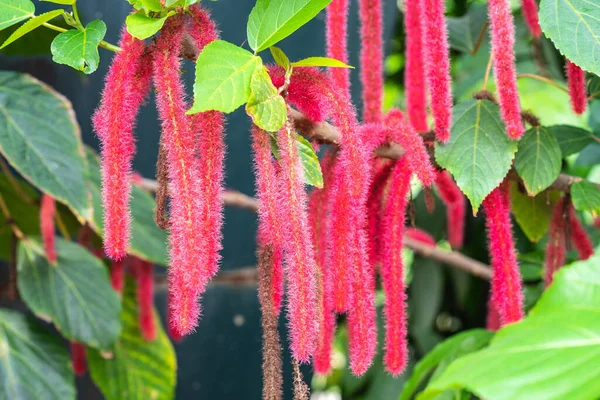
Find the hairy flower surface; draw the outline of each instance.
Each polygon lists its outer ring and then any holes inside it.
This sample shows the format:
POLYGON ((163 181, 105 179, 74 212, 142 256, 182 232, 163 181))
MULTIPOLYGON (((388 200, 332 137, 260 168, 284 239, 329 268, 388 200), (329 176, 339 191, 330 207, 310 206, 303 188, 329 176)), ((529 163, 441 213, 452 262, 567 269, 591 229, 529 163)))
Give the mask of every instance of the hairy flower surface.
POLYGON ((376 165, 367 203, 368 210, 367 217, 367 225, 368 237, 370 241, 368 246, 369 254, 369 262, 374 272, 376 264, 380 261, 381 255, 381 218, 383 202, 386 185, 393 169, 394 164, 390 162, 385 162, 376 165))
POLYGON ((537 5, 536 0, 521 0, 523 17, 528 28, 534 38, 540 38, 541 34, 541 28, 539 24, 538 15, 538 9, 537 5))
MULTIPOLYGON (((332 0, 326 10, 326 30, 327 56, 341 61, 348 64, 347 35, 347 23, 349 0, 332 0)), ((332 77, 333 83, 340 91, 349 97, 350 95, 350 85, 349 70, 345 68, 333 68, 330 72, 332 77)))
POLYGON ((441 200, 446 204, 447 230, 448 240, 452 248, 459 249, 462 247, 464 239, 465 222, 466 214, 466 198, 448 171, 444 170, 438 173, 436 184, 441 200))
POLYGON ((517 77, 514 48, 515 40, 514 19, 511 13, 510 4, 510 0, 488 0, 488 12, 491 29, 491 42, 494 71, 502 118, 506 126, 508 136, 513 139, 519 139, 523 134, 525 130, 521 119, 521 109, 517 85, 517 77))
POLYGON ((120 260, 114 261, 111 262, 110 271, 110 275, 111 285, 114 290, 120 294, 122 293, 124 286, 124 270, 125 258, 120 260))
POLYGON ((566 67, 566 71, 571 105, 574 112, 578 115, 584 113, 587 107, 587 94, 585 78, 585 71, 575 64, 567 60, 566 67))
POLYGON ((565 202, 565 197, 562 197, 554 207, 548 234, 548 241, 545 254, 545 274, 544 278, 546 287, 552 283, 553 274, 566 263, 566 247, 567 243, 566 236, 567 221, 568 215, 567 208, 565 202))
POLYGON ((414 129, 419 132, 424 132, 428 130, 427 115, 427 101, 426 70, 424 67, 424 56, 422 26, 423 14, 421 1, 417 0, 409 0, 404 3, 405 8, 404 19, 406 34, 406 59, 404 80, 405 82, 406 110, 410 121, 414 129))
POLYGON ((579 255, 578 260, 585 260, 591 257, 594 252, 593 244, 588 234, 578 218, 572 203, 570 203, 568 209, 569 230, 572 242, 579 255))
POLYGON ((193 44, 196 48, 196 54, 200 53, 206 45, 219 38, 219 32, 217 28, 216 23, 212 20, 209 12, 198 5, 194 5, 188 8, 188 10, 191 16, 190 21, 188 21, 187 32, 192 39, 193 44))
POLYGON ((40 217, 40 227, 43 244, 47 259, 53 265, 57 259, 55 244, 55 226, 54 221, 56 210, 55 202, 54 198, 44 193, 41 200, 40 217))
POLYGON ((437 242, 429 233, 421 229, 417 228, 405 228, 405 236, 418 242, 432 246, 436 246, 437 242))
POLYGON ((446 22, 444 16, 444 0, 420 0, 422 14, 423 46, 425 57, 425 66, 427 74, 427 82, 429 89, 432 113, 435 121, 435 130, 437 139, 444 144, 449 140, 452 115, 452 99, 450 69, 449 48, 446 22))
POLYGON ((86 348, 84 344, 72 341, 70 343, 71 355, 72 367, 73 373, 77 376, 82 376, 86 374, 87 370, 87 363, 86 348))
POLYGON ((135 264, 136 292, 138 308, 138 324, 143 338, 147 341, 151 341, 155 340, 157 336, 157 332, 155 324, 153 303, 154 297, 154 284, 153 265, 149 262, 135 258, 131 262, 135 264))
POLYGON ((381 122, 382 118, 383 82, 383 32, 382 9, 382 0, 359 0, 360 34, 361 39, 360 72, 362 87, 363 111, 363 122, 381 122))
POLYGON ((498 312, 503 325, 519 321, 523 318, 523 302, 522 283, 517 259, 510 215, 510 202, 509 195, 506 185, 501 185, 490 193, 482 204, 486 214, 486 224, 489 250, 493 272, 492 287, 492 301, 498 312))

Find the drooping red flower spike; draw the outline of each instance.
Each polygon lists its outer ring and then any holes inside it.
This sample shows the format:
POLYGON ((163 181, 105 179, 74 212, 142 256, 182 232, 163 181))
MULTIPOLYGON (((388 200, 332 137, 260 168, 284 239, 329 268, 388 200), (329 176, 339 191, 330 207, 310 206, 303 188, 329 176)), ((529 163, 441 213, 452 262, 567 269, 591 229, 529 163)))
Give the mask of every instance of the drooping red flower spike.
POLYGON ((588 234, 578 218, 572 203, 570 203, 568 209, 569 231, 573 245, 579 254, 578 260, 586 260, 592 256, 594 252, 593 244, 588 234))
POLYGON ((286 200, 281 198, 280 183, 275 164, 271 153, 270 140, 268 133, 254 125, 251 132, 252 138, 252 146, 254 153, 254 162, 256 181, 256 194, 259 201, 258 216, 259 214, 258 238, 262 247, 270 246, 270 261, 273 272, 268 283, 273 285, 269 292, 274 296, 270 303, 275 307, 275 315, 279 314, 283 296, 283 262, 284 224, 279 215, 280 204, 286 200))
POLYGON ((367 228, 370 241, 368 248, 369 252, 369 263, 374 272, 376 264, 380 261, 381 255, 381 218, 383 201, 386 185, 393 169, 394 164, 390 162, 385 162, 376 165, 367 202, 368 211, 367 216, 367 228))
POLYGON ((410 170, 414 172, 424 186, 430 186, 436 179, 435 171, 430 162, 429 155, 421 135, 416 132, 412 126, 406 119, 403 113, 398 109, 391 109, 386 117, 385 123, 387 130, 389 139, 398 143, 404 148, 406 161, 408 162, 410 170))
POLYGON ((120 260, 111 262, 110 271, 110 275, 111 285, 114 290, 120 294, 123 292, 124 284, 124 259, 120 260))
POLYGON ((134 257, 131 261, 131 265, 135 271, 137 303, 138 307, 138 324, 143 338, 147 341, 152 341, 156 339, 157 333, 154 316, 154 284, 153 265, 149 262, 134 257))
POLYGON ((541 28, 539 24, 538 15, 538 8, 536 0, 521 0, 523 17, 528 28, 533 37, 537 39, 541 37, 541 28))
POLYGON ((449 48, 446 22, 444 16, 444 0, 420 0, 422 14, 423 46, 425 57, 425 65, 427 76, 427 82, 429 89, 432 113, 435 121, 435 130, 437 139, 444 144, 449 140, 452 115, 452 99, 450 69, 449 48))
POLYGON ((361 43, 360 66, 360 74, 362 86, 363 112, 363 122, 369 123, 382 121, 383 82, 383 35, 382 4, 382 0, 359 0, 359 11, 361 43))
POLYGON ((501 324, 499 315, 497 310, 494 304, 490 298, 487 303, 487 312, 486 325, 486 329, 490 331, 496 331, 501 328, 501 324))
POLYGON ((548 234, 548 241, 545 254, 545 271, 544 280, 547 287, 552 283, 553 274, 565 264, 566 260, 566 247, 567 243, 566 236, 567 221, 568 215, 567 208, 565 202, 565 197, 561 197, 554 207, 548 234))
POLYGON ((57 261, 57 255, 55 245, 55 226, 54 221, 56 210, 55 202, 54 198, 44 193, 41 200, 40 217, 40 227, 43 244, 47 259, 52 265, 57 261))
POLYGON ((491 29, 491 40, 494 71, 502 118, 506 126, 508 136, 513 139, 519 139, 523 134, 525 130, 521 118, 521 109, 517 85, 517 78, 514 48, 515 38, 514 19, 511 12, 509 0, 488 0, 488 12, 491 29))
POLYGON ((212 19, 209 12, 196 4, 187 8, 191 16, 186 28, 187 32, 190 36, 195 47, 196 54, 198 54, 202 51, 204 47, 213 41, 218 39, 220 35, 215 22, 212 19))
POLYGON ((523 300, 522 283, 517 259, 510 215, 510 202, 507 184, 503 184, 491 192, 483 202, 483 206, 486 216, 486 225, 488 240, 488 245, 493 273, 491 288, 492 292, 491 299, 499 314, 503 325, 519 321, 523 318, 523 300))
MULTIPOLYGON (((326 30, 327 56, 341 61, 348 64, 347 36, 347 24, 349 0, 332 0, 326 10, 326 30)), ((349 70, 345 68, 332 68, 330 72, 334 85, 343 93, 348 97, 350 96, 350 85, 349 70)))
POLYGON ((417 0, 410 0, 405 2, 404 20, 406 33, 406 37, 405 41, 406 45, 405 84, 406 110, 410 121, 414 129, 419 132, 424 132, 428 130, 427 115, 427 101, 426 70, 424 67, 424 56, 422 26, 423 15, 421 1, 417 0))
POLYGON ((163 142, 166 149, 171 193, 170 214, 170 254, 169 289, 173 295, 171 306, 174 327, 180 335, 188 334, 195 328, 200 313, 198 300, 213 272, 203 264, 205 260, 205 242, 202 217, 202 207, 204 200, 204 193, 199 184, 200 159, 196 156, 196 135, 190 128, 185 113, 187 106, 184 100, 185 92, 180 77, 181 61, 179 57, 179 50, 183 35, 182 21, 178 16, 168 19, 156 43, 156 49, 153 61, 154 83, 157 90, 156 100, 159 116, 162 122, 163 142))
POLYGON ((303 173, 296 139, 293 127, 289 120, 276 136, 279 149, 281 174, 280 176, 282 197, 287 200, 278 203, 279 218, 287 223, 284 230, 284 250, 288 288, 288 316, 290 331, 292 357, 301 362, 308 362, 315 350, 318 327, 315 317, 317 313, 316 282, 317 269, 306 208, 307 204, 307 195, 305 191, 303 180, 303 173))
POLYGON ((429 233, 421 229, 417 228, 405 228, 405 236, 409 238, 424 244, 431 246, 436 246, 437 242, 429 233))
POLYGON ((87 370, 87 363, 86 348, 84 344, 72 341, 70 343, 71 355, 72 367, 73 373, 77 376, 82 376, 86 374, 87 370))
POLYGON ((448 240, 453 249, 459 249, 463 246, 466 212, 466 199, 464 195, 453 179, 448 171, 444 170, 438 173, 436 184, 441 199, 446 205, 447 230, 448 240))
POLYGON ((120 46, 122 50, 114 56, 113 62, 109 69, 100 105, 93 116, 94 128, 101 142, 102 174, 103 183, 102 190, 104 213, 104 245, 106 254, 109 258, 117 260, 125 257, 130 238, 130 220, 129 203, 131 188, 131 165, 135 149, 133 131, 137 113, 149 90, 150 68, 147 68, 148 62, 143 57, 145 46, 144 42, 132 37, 124 27, 121 35, 120 46))
POLYGON ((181 342, 183 336, 179 332, 174 322, 175 320, 172 315, 173 309, 172 305, 173 301, 173 292, 169 288, 167 296, 167 332, 172 341, 176 343, 181 342))
POLYGON ((587 94, 585 78, 585 71, 575 64, 568 60, 566 61, 566 72, 571 103, 572 108, 575 113, 579 115, 585 112, 587 105, 587 94))
POLYGON ((383 288, 385 295, 384 312, 386 324, 384 361, 386 368, 392 375, 397 376, 405 369, 408 360, 407 337, 407 330, 406 299, 402 253, 406 209, 408 204, 408 194, 410 187, 411 173, 408 160, 404 157, 396 162, 393 171, 383 218, 382 263, 381 271, 383 288))

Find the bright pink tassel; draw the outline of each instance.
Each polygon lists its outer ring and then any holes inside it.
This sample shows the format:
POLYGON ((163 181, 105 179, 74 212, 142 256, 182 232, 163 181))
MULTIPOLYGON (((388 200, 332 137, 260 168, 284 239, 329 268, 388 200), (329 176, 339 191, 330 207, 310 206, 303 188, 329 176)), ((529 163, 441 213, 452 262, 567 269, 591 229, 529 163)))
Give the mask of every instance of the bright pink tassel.
POLYGON ((423 230, 416 228, 406 228, 404 235, 411 239, 430 246, 436 246, 437 242, 429 233, 423 230))
POLYGON ((450 131, 452 115, 452 99, 450 69, 449 48, 446 23, 444 16, 444 0, 420 0, 422 9, 423 46, 425 57, 425 65, 430 96, 432 113, 435 121, 435 130, 437 138, 440 142, 445 143, 450 139, 450 131))
POLYGON ((311 241, 311 234, 306 211, 307 199, 303 181, 303 171, 300 161, 297 143, 293 128, 289 122, 277 133, 277 141, 279 148, 281 175, 281 195, 286 201, 278 202, 278 214, 280 219, 286 223, 284 231, 284 244, 288 290, 288 317, 290 329, 291 348, 294 358, 301 362, 308 362, 315 349, 318 326, 315 318, 317 314, 316 281, 317 269, 313 245, 311 241))
POLYGON ((521 119, 521 109, 517 85, 517 77, 515 61, 514 45, 515 41, 514 20, 511 12, 509 0, 488 0, 488 12, 491 30, 492 55, 494 63, 494 73, 501 111, 502 118, 506 126, 508 136, 513 139, 519 139, 523 134, 525 130, 521 119))
POLYGON ((446 206, 447 226, 448 240, 453 249, 459 249, 463 246, 466 212, 466 198, 447 170, 442 170, 437 177, 436 184, 440 197, 446 206))
POLYGON ((487 312, 486 325, 486 329, 490 331, 496 331, 501 328, 501 324, 499 315, 497 310, 490 298, 487 303, 487 312))
POLYGON ((593 244, 587 232, 577 217, 575 210, 572 204, 569 204, 568 212, 569 230, 571 236, 571 240, 575 248, 579 254, 578 260, 586 260, 592 256, 594 252, 593 244))
POLYGON ((217 28, 216 23, 212 20, 209 12, 198 5, 194 5, 188 8, 191 18, 187 27, 187 32, 192 39, 192 42, 196 48, 196 54, 200 53, 206 45, 219 38, 219 32, 217 28))
POLYGON ((380 163, 376 168, 370 190, 369 196, 367 202, 368 211, 367 218, 367 226, 368 236, 370 240, 368 248, 369 252, 369 262, 373 271, 375 271, 376 264, 380 261, 381 255, 381 212, 383 205, 382 203, 387 182, 393 169, 394 163, 380 163))
POLYGON ((406 101, 406 108, 409 119, 414 129, 419 132, 425 132, 428 130, 427 117, 427 101, 426 70, 424 66, 422 23, 423 15, 421 7, 421 2, 418 0, 409 0, 404 3, 405 9, 404 18, 406 33, 406 41, 405 89, 406 101))
MULTIPOLYGON (((332 0, 326 10, 326 28, 327 56, 341 61, 348 64, 347 36, 348 0, 332 0)), ((350 87, 349 70, 345 68, 333 68, 330 72, 332 77, 334 86, 342 93, 350 98, 350 87)))
POLYGON ((566 263, 566 222, 568 217, 565 205, 565 199, 563 196, 556 204, 554 207, 548 234, 548 241, 545 254, 545 274, 544 279, 546 287, 552 283, 553 274, 566 263))
POLYGON ((72 341, 70 342, 71 354, 72 365, 73 373, 77 376, 82 376, 86 374, 87 370, 87 363, 86 348, 84 344, 72 341))
POLYGON ((566 71, 570 97, 571 101, 571 105, 574 112, 579 115, 585 112, 587 105, 587 95, 585 77, 586 77, 585 72, 575 64, 567 60, 566 67, 566 71))
POLYGON ((521 277, 517 260, 510 216, 510 201, 507 188, 503 185, 497 188, 488 195, 483 204, 486 215, 486 224, 489 250, 493 272, 492 287, 492 301, 498 312, 503 325, 519 321, 523 318, 523 298, 521 277))
POLYGON ((156 339, 157 333, 154 317, 154 308, 153 304, 154 298, 154 284, 153 265, 146 261, 136 258, 131 261, 135 264, 136 275, 135 276, 137 285, 136 289, 138 308, 138 324, 143 338, 147 341, 152 341, 156 339))
POLYGON ((54 221, 56 210, 55 202, 54 198, 46 194, 42 194, 40 215, 41 235, 47 259, 53 265, 57 259, 55 244, 55 228, 54 221))
POLYGON ((408 161, 404 157, 397 161, 394 168, 383 219, 382 262, 381 272, 384 291, 385 295, 384 312, 386 322, 385 349, 384 359, 386 368, 392 375, 396 376, 403 372, 406 366, 408 358, 407 339, 407 332, 406 297, 404 279, 404 269, 402 257, 403 241, 406 208, 408 203, 408 193, 410 189, 411 172, 408 161))
POLYGON ((104 214, 104 245, 107 256, 116 260, 125 257, 130 238, 130 220, 129 203, 131 188, 131 165, 135 150, 133 131, 137 113, 149 90, 150 68, 144 68, 147 63, 142 62, 145 45, 143 41, 134 38, 123 28, 120 44, 122 50, 115 55, 106 78, 106 83, 101 102, 93 117, 93 125, 101 141, 102 173, 103 182, 102 191, 104 214))
POLYGON ((111 262, 110 271, 110 275, 111 285, 114 290, 120 294, 122 293, 124 286, 124 259, 120 260, 111 262))
POLYGON ((172 315, 173 306, 172 308, 173 298, 173 291, 168 290, 167 301, 167 331, 169 336, 173 342, 177 343, 181 341, 183 337, 179 332, 175 324, 175 319, 172 315))
POLYGON ((360 70, 360 74, 362 86, 363 110, 363 122, 382 122, 383 76, 383 41, 382 0, 359 0, 360 33, 361 39, 360 70))
POLYGON ((541 29, 539 24, 538 15, 538 9, 537 5, 536 0, 521 0, 522 6, 522 11, 524 19, 533 37, 537 39, 541 36, 541 29))

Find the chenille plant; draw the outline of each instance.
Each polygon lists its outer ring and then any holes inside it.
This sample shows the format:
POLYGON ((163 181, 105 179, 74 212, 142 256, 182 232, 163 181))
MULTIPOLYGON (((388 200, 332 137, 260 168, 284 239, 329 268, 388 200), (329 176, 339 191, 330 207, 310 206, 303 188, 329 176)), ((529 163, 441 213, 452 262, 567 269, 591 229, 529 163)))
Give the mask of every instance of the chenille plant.
POLYGON ((75 399, 74 377, 88 374, 107 399, 136 398, 172 399, 175 395, 177 365, 173 346, 202 326, 202 303, 212 279, 220 274, 225 206, 240 206, 256 212, 257 297, 262 319, 262 399, 276 400, 284 397, 284 351, 292 356, 294 399, 309 399, 309 389, 300 371, 312 371, 314 390, 342 391, 343 398, 398 398, 573 399, 599 399, 600 327, 600 260, 595 253, 600 205, 598 177, 600 121, 600 5, 588 0, 491 0, 474 2, 453 0, 257 0, 248 17, 246 40, 241 46, 220 39, 220 30, 228 31, 228 21, 215 21, 205 0, 127 0, 131 9, 120 31, 118 45, 104 41, 108 26, 101 20, 83 21, 76 0, 44 0, 57 8, 37 15, 32 0, 0 0, 0 50, 10 50, 39 32, 52 32, 51 59, 87 75, 95 72, 102 61, 110 64, 91 125, 99 141, 99 153, 83 145, 70 101, 30 75, 0 70, 0 256, 8 265, 2 297, 13 302, 20 299, 36 318, 7 308, 0 309, 0 399, 75 399), (225 189, 227 143, 239 138, 227 130, 227 117, 243 106, 247 118, 256 199, 225 189), (134 172, 136 142, 149 140, 136 130, 140 109, 153 100, 160 123, 155 181, 134 172), (292 62, 286 52, 290 37, 312 20, 323 27, 324 42, 310 57, 292 62), (397 40, 389 41, 384 26, 388 9, 401 13, 397 40), (166 330, 154 307, 155 291, 167 289, 166 330), (185 88, 183 73, 194 62, 194 89, 185 88), (286 319, 287 341, 279 336, 279 317, 286 319), (155 275, 156 266, 167 266, 165 283, 155 275), (356 16, 357 30, 349 26, 356 16))

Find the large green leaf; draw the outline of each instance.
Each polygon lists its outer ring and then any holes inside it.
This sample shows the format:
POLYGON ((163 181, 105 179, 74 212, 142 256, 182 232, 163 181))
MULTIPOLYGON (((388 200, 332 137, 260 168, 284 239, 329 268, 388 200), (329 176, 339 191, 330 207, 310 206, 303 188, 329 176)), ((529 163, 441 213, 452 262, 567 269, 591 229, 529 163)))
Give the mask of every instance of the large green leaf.
POLYGON ((518 186, 513 184, 511 190, 511 208, 517 222, 529 240, 533 242, 537 242, 545 235, 549 228, 554 203, 559 196, 559 192, 541 193, 533 197, 521 192, 518 186))
POLYGON ((544 127, 534 127, 527 131, 523 137, 519 142, 517 151, 514 162, 515 168, 517 172, 522 179, 528 194, 535 195, 544 190, 553 183, 560 173, 562 162, 562 154, 558 143, 552 131, 544 127))
POLYGON ((0 0, 0 30, 1 30, 31 17, 34 15, 35 9, 34 4, 29 0, 0 0))
POLYGON ((174 10, 170 12, 162 18, 155 18, 147 16, 144 11, 139 11, 126 17, 126 24, 128 32, 135 37, 142 40, 150 37, 157 33, 163 26, 167 18, 175 14, 174 10))
POLYGON ((91 211, 84 178, 85 162, 79 128, 69 101, 49 87, 28 75, 12 72, 0 71, 0 151, 14 168, 24 177, 41 191, 48 193, 61 202, 66 204, 82 219, 87 218, 91 211))
MULTIPOLYGON (((163 8, 160 0, 128 0, 131 5, 137 10, 143 10, 147 12, 152 12, 150 11, 158 12, 162 11, 163 8)), ((167 6, 170 5, 168 1, 167 2, 167 6)))
POLYGON ((62 400, 75 399, 76 395, 73 375, 70 365, 70 357, 60 337, 46 330, 40 323, 17 312, 0 308, 0 398, 8 400, 32 400, 43 399, 62 400))
POLYGON ((264 50, 285 38, 294 32, 313 18, 331 2, 331 0, 295 0, 290 2, 289 0, 257 0, 256 4, 250 14, 247 27, 248 42, 251 48, 257 52, 264 50))
POLYGON ((176 361, 173 347, 162 327, 158 314, 154 312, 155 323, 157 328, 157 338, 151 342, 145 341, 141 335, 138 324, 135 288, 132 279, 127 279, 123 297, 123 309, 121 315, 123 331, 115 347, 113 358, 104 358, 101 353, 93 350, 88 352, 88 364, 92 378, 107 400, 130 400, 134 399, 145 400, 149 399, 164 400, 173 399, 176 379, 176 361))
POLYGON ((353 69, 354 67, 350 66, 339 60, 333 58, 325 57, 310 57, 291 63, 292 67, 321 67, 344 68, 349 68, 353 69))
POLYGON ((600 214, 600 189, 595 184, 585 181, 584 181, 574 183, 571 187, 571 192, 573 204, 577 210, 590 212, 595 215, 600 214))
MULTIPOLYGON (((131 246, 128 252, 142 259, 165 266, 167 265, 167 252, 166 247, 167 237, 165 231, 158 228, 154 220, 154 211, 156 204, 152 196, 134 184, 132 188, 132 195, 130 205, 132 216, 131 239, 131 246)), ((88 147, 86 151, 88 166, 88 172, 87 177, 93 205, 93 215, 90 222, 93 230, 101 236, 103 235, 103 212, 101 193, 101 180, 99 159, 95 151, 88 147)))
POLYGON ((468 11, 464 16, 458 17, 448 17, 447 22, 449 41, 451 48, 472 54, 476 51, 481 35, 485 35, 485 29, 487 22, 487 8, 485 4, 479 4, 475 3, 470 6, 468 11))
POLYGON ((98 68, 99 60, 98 45, 103 39, 106 33, 106 24, 101 20, 94 20, 87 25, 83 30, 72 29, 58 35, 53 41, 51 47, 54 62, 68 65, 87 74, 93 73, 98 68))
POLYGON ((585 70, 600 75, 600 4, 593 0, 542 0, 539 9, 539 21, 542 29, 546 36, 552 40, 561 53, 573 62, 585 70))
POLYGON ((600 139, 591 132, 587 130, 578 127, 566 125, 555 125, 547 128, 554 133, 560 147, 563 157, 566 157, 572 154, 578 153, 591 143, 598 142, 600 141, 600 139))
MULTIPOLYGON (((318 157, 315 152, 310 142, 309 142, 302 136, 298 134, 297 137, 297 143, 300 157, 304 172, 303 177, 306 184, 321 188, 323 187, 323 178, 318 157)), ((277 142, 275 138, 271 136, 271 148, 274 155, 279 160, 279 152, 277 142)))
POLYGON ((0 48, 1 49, 5 47, 32 31, 54 18, 64 13, 64 10, 58 9, 39 15, 20 26, 6 39, 0 48))
POLYGON ((489 192, 498 186, 509 170, 517 147, 517 142, 510 139, 506 136, 504 126, 500 118, 498 106, 488 101, 470 99, 455 105, 451 133, 451 137, 447 145, 436 144, 435 151, 436 160, 440 166, 450 171, 456 180, 458 185, 469 199, 475 213, 489 192))
POLYGON ((198 57, 196 64, 196 78, 194 86, 194 105, 187 113, 196 113, 211 110, 215 110, 230 113, 249 100, 251 90, 251 79, 255 70, 262 67, 261 59, 246 50, 225 41, 217 40, 206 46, 198 57))
POLYGON ((251 82, 251 91, 246 108, 247 113, 250 115, 254 123, 259 127, 267 131, 272 132, 278 131, 285 124, 287 117, 287 109, 285 101, 273 84, 269 75, 265 67, 256 68, 253 74, 251 82))
POLYGON ((111 286, 105 265, 80 245, 56 237, 57 262, 52 265, 47 260, 43 247, 38 238, 31 237, 20 242, 18 252, 18 286, 21 296, 30 309, 41 318, 52 321, 63 335, 68 338, 102 350, 110 350, 119 335, 121 327, 119 320, 120 304, 118 296, 111 286))

